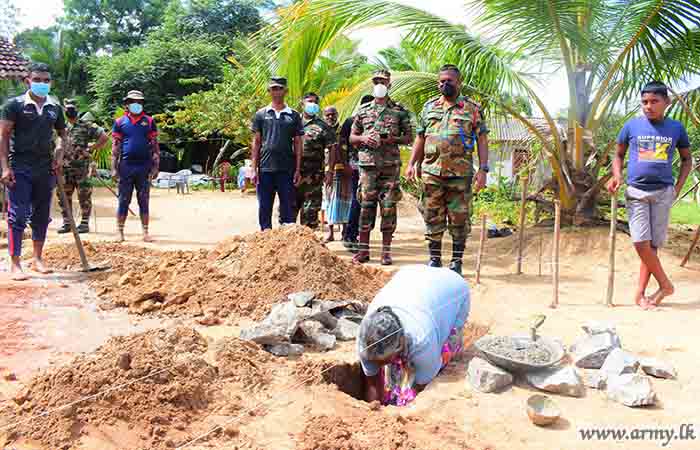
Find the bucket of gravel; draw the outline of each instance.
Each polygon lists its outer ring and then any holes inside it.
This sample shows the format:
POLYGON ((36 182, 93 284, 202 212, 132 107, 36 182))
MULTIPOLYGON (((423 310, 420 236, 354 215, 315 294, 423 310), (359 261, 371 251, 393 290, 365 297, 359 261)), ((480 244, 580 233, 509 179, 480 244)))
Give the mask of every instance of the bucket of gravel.
POLYGON ((534 341, 532 336, 500 336, 486 335, 474 343, 475 347, 493 364, 511 372, 528 372, 548 368, 560 362, 565 355, 565 350, 562 344, 543 336, 535 336, 534 341))

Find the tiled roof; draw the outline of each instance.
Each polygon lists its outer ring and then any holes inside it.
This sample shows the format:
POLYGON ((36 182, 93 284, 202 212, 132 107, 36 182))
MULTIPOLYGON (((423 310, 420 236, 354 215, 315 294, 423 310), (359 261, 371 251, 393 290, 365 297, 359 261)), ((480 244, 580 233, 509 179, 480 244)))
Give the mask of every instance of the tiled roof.
POLYGON ((29 63, 26 59, 22 57, 14 45, 3 37, 0 37, 0 79, 21 79, 27 76, 29 63))
MULTIPOLYGON (((488 120, 487 125, 490 131, 489 136, 489 141, 494 142, 515 142, 524 144, 528 144, 533 140, 534 136, 533 132, 520 121, 512 118, 505 118, 499 117, 488 120)), ((550 128, 545 119, 528 117, 527 120, 531 123, 546 136, 551 136, 550 128)), ((566 140, 566 121, 555 119, 561 140, 566 140)))

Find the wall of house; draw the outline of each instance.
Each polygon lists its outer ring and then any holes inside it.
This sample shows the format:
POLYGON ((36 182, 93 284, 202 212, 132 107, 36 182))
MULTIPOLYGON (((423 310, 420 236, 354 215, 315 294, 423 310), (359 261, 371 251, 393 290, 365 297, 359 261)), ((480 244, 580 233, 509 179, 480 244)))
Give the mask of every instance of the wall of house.
MULTIPOLYGON (((490 172, 487 179, 488 185, 497 185, 499 177, 505 177, 509 180, 513 180, 514 176, 514 165, 518 165, 516 160, 518 151, 522 146, 517 146, 512 143, 505 142, 491 145, 489 147, 489 160, 490 172)), ((546 180, 550 178, 552 173, 548 163, 542 160, 536 165, 536 170, 531 179, 531 188, 538 189, 543 185, 546 180)), ((474 162, 478 161, 477 157, 474 162)))

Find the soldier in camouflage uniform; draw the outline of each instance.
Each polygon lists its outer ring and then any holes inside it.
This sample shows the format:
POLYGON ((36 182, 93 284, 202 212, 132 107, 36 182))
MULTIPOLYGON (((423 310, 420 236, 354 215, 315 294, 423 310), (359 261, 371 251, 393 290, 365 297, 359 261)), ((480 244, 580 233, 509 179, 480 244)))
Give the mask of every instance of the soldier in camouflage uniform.
POLYGON ((92 189, 88 180, 91 163, 91 153, 93 148, 103 146, 109 139, 103 129, 92 123, 92 117, 90 113, 86 113, 82 118, 78 119, 78 108, 76 102, 72 100, 66 100, 64 104, 67 121, 68 142, 64 149, 64 162, 63 173, 65 180, 65 193, 69 205, 64 205, 57 190, 57 194, 63 217, 63 225, 57 233, 66 233, 70 231, 68 216, 68 211, 72 211, 72 199, 74 190, 78 190, 78 198, 81 210, 81 222, 77 228, 80 233, 89 233, 89 219, 92 208, 92 189))
POLYGON ((397 215, 396 205, 401 198, 400 182, 400 171, 401 163, 399 145, 409 145, 413 138, 409 113, 404 107, 389 98, 388 91, 391 84, 389 70, 380 70, 375 72, 372 79, 374 86, 373 93, 374 101, 361 106, 354 119, 350 143, 359 147, 359 158, 360 184, 358 195, 361 206, 360 221, 360 250, 354 257, 354 262, 363 263, 369 261, 369 235, 374 227, 378 202, 381 210, 381 230, 383 234, 383 242, 381 264, 391 266, 391 242, 396 229, 397 215))
POLYGON ((470 232, 473 167, 472 157, 474 146, 478 147, 480 168, 476 176, 476 191, 485 186, 488 169, 488 154, 487 129, 483 121, 479 105, 470 99, 460 96, 461 74, 454 65, 445 65, 440 69, 438 87, 442 94, 439 98, 428 101, 424 106, 418 123, 416 139, 406 175, 410 179, 421 177, 424 186, 419 207, 424 218, 430 256, 429 266, 441 267, 442 236, 447 229, 452 237, 453 247, 450 269, 462 275, 462 259, 466 240, 470 232))
POLYGON ((301 179, 296 190, 296 199, 294 207, 294 219, 300 213, 300 223, 313 229, 318 228, 318 217, 322 202, 322 191, 325 175, 325 151, 327 147, 334 148, 336 141, 335 133, 323 120, 320 115, 319 98, 315 93, 309 93, 304 96, 304 111, 303 115, 304 131, 303 150, 301 164, 301 179))

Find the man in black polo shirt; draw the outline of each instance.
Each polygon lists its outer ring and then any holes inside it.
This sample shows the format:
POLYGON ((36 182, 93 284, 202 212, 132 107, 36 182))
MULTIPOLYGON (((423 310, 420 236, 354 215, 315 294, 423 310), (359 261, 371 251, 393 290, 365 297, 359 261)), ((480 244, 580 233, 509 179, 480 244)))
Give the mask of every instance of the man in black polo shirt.
POLYGON ((29 279, 23 272, 20 263, 22 239, 27 220, 31 219, 33 250, 32 269, 43 274, 52 272, 42 263, 42 254, 50 217, 50 209, 53 189, 63 164, 63 143, 66 136, 64 114, 59 102, 50 96, 51 76, 48 66, 44 64, 33 64, 30 69, 30 74, 25 80, 28 90, 25 94, 8 100, 0 111, 0 167, 2 171, 2 182, 9 187, 9 197, 8 236, 12 278, 19 281, 29 279), (54 129, 60 137, 54 154, 53 150, 54 138, 54 129))
POLYGON ((262 230, 272 228, 272 213, 275 195, 278 194, 280 205, 280 224, 295 223, 293 207, 294 203, 295 189, 301 178, 301 163, 304 129, 300 114, 288 107, 284 101, 287 91, 287 79, 279 77, 272 77, 268 87, 272 102, 269 105, 257 111, 252 122, 252 129, 254 136, 252 151, 252 162, 259 205, 259 222, 262 230))

